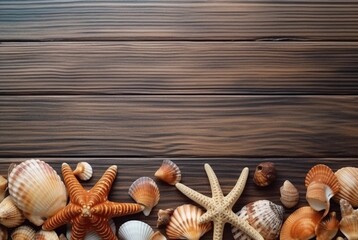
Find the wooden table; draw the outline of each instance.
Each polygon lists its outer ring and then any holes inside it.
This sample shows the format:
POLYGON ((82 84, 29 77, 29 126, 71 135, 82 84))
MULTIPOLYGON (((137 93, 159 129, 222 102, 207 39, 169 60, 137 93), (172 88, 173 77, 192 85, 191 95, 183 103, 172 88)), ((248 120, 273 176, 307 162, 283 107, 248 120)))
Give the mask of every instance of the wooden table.
MULTIPOLYGON (((78 161, 86 161, 92 164, 95 176, 84 186, 91 187, 111 164, 116 164, 120 168, 110 196, 114 201, 134 201, 126 194, 131 183, 141 176, 152 176, 163 160, 170 157, 180 168, 183 175, 182 182, 206 195, 210 194, 209 184, 203 168, 204 163, 210 163, 217 174, 224 192, 229 192, 234 185, 243 167, 249 166, 250 174, 246 189, 234 208, 235 212, 253 200, 267 199, 279 204, 279 188, 287 178, 300 189, 300 206, 306 205, 304 179, 308 170, 317 163, 323 163, 336 170, 344 166, 358 166, 358 0, 308 0, 286 1, 250 0, 174 1, 154 0, 142 1, 46 0, 20 1, 2 0, 0 7, 0 173, 6 175, 9 164, 31 158, 39 158, 46 161, 59 171, 61 163, 68 162, 73 168, 78 161), (275 162, 279 176, 272 186, 262 189, 255 187, 252 178, 256 165, 263 161, 275 162)), ((148 218, 142 214, 116 219, 118 225, 130 219, 141 219, 155 228, 158 210, 191 202, 173 187, 157 181, 161 192, 160 202, 148 218)), ((233 239, 228 225, 223 239, 233 239)), ((202 238, 211 240, 211 232, 202 238)), ((286 217, 293 210, 286 210, 286 217)))

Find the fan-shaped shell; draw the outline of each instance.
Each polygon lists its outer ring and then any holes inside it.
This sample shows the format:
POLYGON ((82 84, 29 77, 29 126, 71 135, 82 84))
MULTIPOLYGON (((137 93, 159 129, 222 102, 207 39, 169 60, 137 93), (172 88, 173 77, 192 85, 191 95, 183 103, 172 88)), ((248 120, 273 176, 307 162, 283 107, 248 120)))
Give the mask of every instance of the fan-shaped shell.
POLYGON ((150 240, 167 240, 167 239, 160 231, 156 231, 151 237, 150 240))
POLYGON ((291 214, 286 220, 283 224, 281 229, 280 236, 280 240, 298 240, 296 239, 304 240, 312 239, 315 235, 315 227, 319 222, 323 215, 323 214, 314 210, 310 206, 306 206, 298 209, 291 214))
POLYGON ((67 198, 67 194, 65 186, 59 176, 53 168, 45 162, 35 159, 30 159, 14 167, 9 175, 8 182, 9 180, 9 191, 15 203, 18 207, 31 222, 38 226, 42 225, 46 218, 52 216, 61 209, 66 206, 67 198))
POLYGON ((158 212, 157 226, 158 228, 164 226, 165 226, 169 223, 171 215, 173 214, 174 210, 175 209, 170 208, 168 209, 164 209, 166 210, 160 209, 158 212))
POLYGON ((330 214, 325 217, 320 221, 316 227, 315 232, 316 236, 316 240, 330 240, 334 238, 337 233, 339 229, 339 222, 336 217, 336 213, 335 212, 331 212, 330 214))
POLYGON ((199 224, 199 220, 200 216, 204 213, 203 210, 194 205, 189 204, 185 204, 180 206, 175 209, 172 216, 171 216, 169 224, 167 226, 166 232, 169 239, 179 239, 198 240, 208 231, 210 230, 212 226, 210 222, 201 224, 199 224))
POLYGON ((158 204, 160 198, 160 194, 159 189, 157 185, 154 181, 154 180, 148 177, 140 177, 134 182, 132 184, 129 189, 129 194, 137 203, 141 204, 145 207, 143 211, 144 215, 147 216, 149 215, 153 207, 158 204))
POLYGON ((343 199, 340 200, 340 205, 342 218, 340 222, 340 230, 348 239, 349 240, 357 240, 358 238, 358 210, 354 210, 352 206, 347 200, 343 199))
POLYGON ((141 221, 135 220, 130 220, 121 225, 121 226, 118 231, 118 235, 120 239, 125 240, 150 240, 151 237, 154 233, 153 229, 147 224, 141 221))
POLYGON ((8 231, 6 227, 0 225, 0 240, 8 240, 8 231))
POLYGON ((155 173, 155 177, 171 185, 175 185, 176 183, 180 182, 181 178, 181 172, 179 168, 175 163, 168 159, 164 159, 161 166, 155 173))
POLYGON ((41 230, 37 232, 36 232, 35 236, 35 240, 59 240, 59 238, 56 232, 54 231, 49 231, 41 230))
MULTIPOLYGON (((84 240, 99 240, 100 238, 100 236, 96 233, 92 231, 85 234, 84 240)), ((71 225, 67 225, 66 237, 70 240, 71 238, 72 230, 71 225)), ((109 222, 111 229, 114 232, 112 233, 116 233, 116 226, 112 218, 111 220, 110 218, 109 222)))
POLYGON ((6 178, 4 176, 0 175, 0 202, 5 198, 8 184, 8 182, 6 178))
POLYGON ((289 181, 287 179, 280 188, 280 200, 283 205, 287 208, 291 208, 297 205, 299 201, 299 193, 298 189, 289 181))
MULTIPOLYGON (((242 219, 246 221, 254 228, 258 231, 265 240, 275 240, 279 235, 283 220, 284 209, 283 207, 272 202, 267 200, 259 200, 245 205, 239 212, 235 213, 242 219)), ((233 226, 232 231, 235 240, 251 240, 251 238, 237 228, 233 226)))
POLYGON ((358 189, 358 168, 354 167, 345 167, 336 171, 335 174, 340 184, 340 190, 334 197, 334 201, 335 199, 338 203, 340 199, 344 199, 348 201, 353 207, 358 207, 358 193, 357 195, 358 189))
POLYGON ((7 196, 0 204, 0 224, 1 224, 9 228, 17 227, 18 226, 22 224, 25 220, 25 218, 20 209, 16 206, 11 197, 12 196, 7 196))
POLYGON ((11 237, 12 240, 34 240, 35 238, 35 234, 36 234, 35 230, 31 227, 26 225, 23 225, 18 227, 12 232, 11 237))
POLYGON ((93 170, 90 164, 86 162, 79 162, 76 167, 74 171, 73 170, 73 174, 79 178, 81 180, 85 181, 89 180, 92 176, 93 174, 93 170))

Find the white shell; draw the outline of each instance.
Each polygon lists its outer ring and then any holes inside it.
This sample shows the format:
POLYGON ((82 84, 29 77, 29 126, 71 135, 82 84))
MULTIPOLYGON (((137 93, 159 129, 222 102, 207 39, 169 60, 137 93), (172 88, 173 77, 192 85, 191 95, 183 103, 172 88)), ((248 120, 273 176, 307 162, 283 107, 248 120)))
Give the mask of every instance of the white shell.
POLYGON ((9 228, 17 227, 18 226, 22 224, 25 220, 25 218, 20 209, 16 206, 11 197, 12 196, 7 196, 0 204, 0 224, 1 224, 9 228))
POLYGON ((353 207, 358 207, 358 193, 357 195, 358 189, 358 168, 354 167, 345 167, 336 171, 335 174, 336 175, 341 187, 339 192, 333 197, 335 201, 339 202, 340 199, 344 199, 348 201, 353 207))
POLYGON ((41 230, 37 232, 36 232, 35 236, 35 240, 59 240, 59 238, 56 232, 54 231, 49 231, 41 230))
POLYGON ((120 239, 125 240, 150 240, 152 235, 154 234, 154 232, 152 228, 147 224, 141 221, 135 220, 130 220, 121 225, 121 226, 118 231, 118 235, 120 239))
POLYGON ((34 240, 35 238, 35 234, 36 234, 35 230, 31 227, 26 225, 23 225, 18 227, 12 232, 11 237, 12 240, 34 240))
POLYGON ((89 180, 92 176, 93 175, 93 171, 91 165, 89 163, 85 162, 79 162, 76 167, 76 168, 73 172, 73 174, 79 178, 81 180, 85 181, 89 180))
MULTIPOLYGON (((97 233, 93 232, 89 232, 85 235, 84 240, 99 240, 100 238, 97 233)), ((116 231, 116 226, 113 220, 111 219, 110 218, 109 223, 111 228, 114 234, 116 231)), ((67 239, 71 239, 71 227, 69 224, 67 227, 66 235, 67 239)))
POLYGON ((67 202, 67 194, 65 186, 59 176, 53 168, 45 162, 35 159, 30 159, 14 167, 9 175, 8 182, 9 180, 9 191, 15 203, 23 212, 26 218, 39 227, 47 218, 52 216, 61 209, 65 207, 67 202))

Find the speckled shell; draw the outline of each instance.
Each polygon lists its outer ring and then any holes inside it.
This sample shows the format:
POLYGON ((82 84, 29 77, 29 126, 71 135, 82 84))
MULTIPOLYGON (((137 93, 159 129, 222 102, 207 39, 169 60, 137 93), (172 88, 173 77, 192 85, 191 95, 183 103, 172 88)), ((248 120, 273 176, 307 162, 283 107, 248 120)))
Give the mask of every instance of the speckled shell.
POLYGON ((35 231, 32 227, 25 225, 23 225, 18 227, 12 232, 11 237, 12 240, 35 240, 35 236, 36 232, 35 231))
POLYGON ((135 220, 130 220, 121 225, 118 231, 118 233, 119 239, 124 240, 150 240, 151 237, 154 233, 153 229, 147 224, 141 221, 135 220))
POLYGON ((175 185, 176 183, 180 182, 181 178, 181 172, 179 168, 175 163, 168 159, 164 160, 163 160, 161 167, 155 172, 155 177, 171 185, 175 185))
POLYGON ((322 213, 314 210, 310 206, 306 206, 298 209, 291 214, 285 221, 282 226, 280 234, 280 240, 298 240, 296 239, 304 240, 312 239, 315 235, 315 227, 319 222, 323 215, 322 213))
POLYGON ((339 202, 340 199, 344 199, 348 201, 353 207, 358 207, 358 193, 357 195, 358 189, 358 168, 354 167, 345 167, 336 171, 335 174, 340 184, 340 191, 333 197, 335 201, 339 202))
POLYGON ((160 231, 156 231, 151 237, 150 240, 167 240, 167 239, 160 231))
POLYGON ((168 209, 164 209, 166 210, 160 209, 159 209, 158 213, 157 226, 158 228, 164 226, 165 226, 169 223, 170 219, 170 218, 172 215, 174 211, 174 209, 170 208, 168 209))
POLYGON ((134 181, 130 187, 128 192, 131 197, 138 203, 144 205, 145 208, 144 208, 143 212, 145 216, 149 216, 150 212, 151 212, 152 208, 158 204, 160 198, 160 194, 159 189, 157 185, 154 181, 154 180, 148 177, 140 177, 135 182, 134 181))
POLYGON ((6 227, 0 225, 0 240, 8 240, 8 231, 6 227))
MULTIPOLYGON (((97 233, 93 232, 88 232, 85 236, 84 240, 99 240, 100 238, 97 233)), ((71 230, 71 225, 67 225, 66 238, 70 240, 71 238, 72 228, 71 230)), ((116 226, 113 220, 111 219, 110 218, 109 222, 111 229, 114 232, 112 233, 116 233, 116 226)))
POLYGON ((330 240, 334 238, 337 233, 339 229, 339 221, 338 221, 336 216, 336 212, 331 212, 330 214, 325 217, 320 221, 316 227, 315 232, 316 236, 316 240, 330 240))
POLYGON ((283 205, 287 208, 291 208, 297 205, 299 201, 299 193, 298 189, 289 181, 287 179, 280 188, 280 200, 283 205))
POLYGON ((17 227, 18 226, 22 224, 25 220, 25 218, 20 209, 16 206, 11 197, 12 196, 7 196, 0 204, 0 224, 1 224, 9 228, 17 227))
POLYGON ((212 228, 211 222, 199 224, 199 220, 200 216, 204 213, 202 209, 194 205, 189 204, 185 204, 180 206, 175 209, 172 216, 171 216, 169 224, 167 225, 166 232, 168 239, 179 239, 198 240, 208 231, 212 228))
POLYGON ((5 198, 7 190, 8 185, 8 181, 7 180, 4 176, 0 175, 0 202, 5 198))
POLYGON ((347 200, 343 199, 340 200, 340 205, 342 218, 340 222, 340 231, 346 236, 348 240, 357 240, 358 238, 358 210, 354 210, 352 206, 347 200))
POLYGON ((261 187, 264 187, 270 185, 276 178, 276 171, 275 164, 271 162, 262 162, 256 167, 253 179, 255 184, 261 187))
POLYGON ((9 180, 9 192, 18 208, 22 210, 26 218, 39 227, 42 223, 43 225, 44 220, 53 215, 58 211, 66 206, 67 198, 67 194, 65 186, 59 176, 53 168, 45 162, 34 159, 30 159, 14 167, 9 175, 8 182, 9 180))
POLYGON ((89 180, 92 176, 93 174, 93 170, 90 164, 86 162, 79 162, 76 167, 74 171, 73 172, 74 175, 81 180, 85 181, 89 180))
POLYGON ((37 232, 36 232, 35 236, 35 240, 59 240, 59 238, 56 232, 54 231, 49 231, 41 230, 37 232))
MULTIPOLYGON (((245 205, 239 212, 235 213, 242 219, 246 221, 254 228, 258 231, 265 240, 275 240, 279 235, 283 220, 284 209, 283 207, 272 202, 267 200, 259 200, 245 205)), ((232 227, 232 232, 235 240, 250 240, 252 239, 242 232, 236 227, 232 227)))

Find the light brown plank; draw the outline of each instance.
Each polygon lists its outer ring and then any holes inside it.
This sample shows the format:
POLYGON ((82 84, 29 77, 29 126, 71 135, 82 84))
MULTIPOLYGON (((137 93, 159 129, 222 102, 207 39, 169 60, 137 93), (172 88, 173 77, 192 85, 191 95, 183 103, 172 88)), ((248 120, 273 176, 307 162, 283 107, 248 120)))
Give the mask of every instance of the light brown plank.
POLYGON ((271 39, 303 39, 326 40, 358 40, 358 20, 356 16, 358 11, 358 5, 357 1, 294 1, 206 1, 202 0, 194 1, 165 1, 161 0, 153 1, 55 1, 13 1, 7 0, 0 3, 0 41, 25 40, 51 40, 88 39, 116 40, 139 39, 172 40, 246 40, 267 38, 271 39))
POLYGON ((279 96, 189 96, 182 96, 57 96, 0 96, 0 156, 26 156, 30 155, 43 156, 195 156, 349 156, 357 156, 358 128, 358 96, 299 96, 295 97, 279 96))

